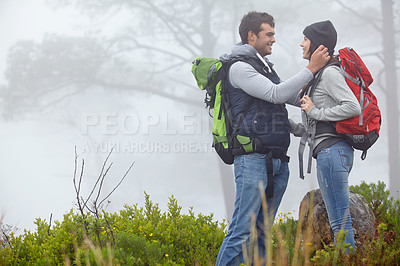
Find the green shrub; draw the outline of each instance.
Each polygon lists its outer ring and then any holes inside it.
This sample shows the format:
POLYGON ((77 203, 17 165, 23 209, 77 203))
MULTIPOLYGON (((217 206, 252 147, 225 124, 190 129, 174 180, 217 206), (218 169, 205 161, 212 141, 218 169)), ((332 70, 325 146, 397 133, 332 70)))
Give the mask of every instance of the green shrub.
POLYGON ((62 222, 57 221, 51 226, 45 221, 38 218, 35 222, 37 227, 35 232, 26 231, 18 236, 12 233, 9 234, 7 242, 0 245, 0 265, 18 265, 22 264, 39 265, 90 264, 151 265, 214 265, 221 244, 225 235, 225 224, 213 221, 213 215, 195 215, 192 208, 188 214, 181 214, 181 208, 174 197, 169 198, 168 211, 163 213, 157 205, 151 202, 150 198, 146 193, 145 198, 145 208, 140 208, 136 205, 126 206, 118 213, 110 213, 102 212, 98 217, 88 214, 83 217, 71 211, 65 215, 62 222))
POLYGON ((371 183, 367 184, 364 180, 360 185, 354 186, 350 186, 350 190, 363 196, 369 204, 373 211, 377 220, 388 224, 390 230, 394 230, 398 234, 400 234, 400 200, 395 200, 390 196, 390 192, 386 188, 386 184, 378 180, 378 184, 371 183))
POLYGON ((165 245, 173 248, 169 256, 170 259, 178 263, 189 265, 199 264, 201 265, 214 264, 221 244, 225 235, 225 225, 217 222, 213 222, 213 215, 204 216, 206 215, 199 214, 196 218, 192 209, 189 210, 189 215, 184 215, 180 214, 181 208, 174 197, 171 197, 168 205, 168 209, 167 213, 161 213, 158 204, 153 204, 150 200, 147 194, 145 196, 145 209, 136 207, 138 205, 130 206, 125 206, 125 210, 121 211, 120 214, 124 223, 116 225, 131 233, 145 237, 149 241, 159 242, 165 245))
POLYGON ((371 235, 361 236, 359 248, 354 254, 346 255, 340 247, 344 246, 343 236, 337 242, 337 247, 325 247, 324 250, 317 251, 312 260, 318 265, 344 264, 347 265, 400 265, 400 240, 398 237, 400 230, 399 224, 400 220, 400 201, 392 198, 384 183, 380 181, 376 184, 367 184, 363 181, 359 186, 351 186, 350 189, 355 193, 361 194, 366 200, 371 207, 375 215, 376 219, 375 225, 376 229, 375 233, 371 235))
MULTIPOLYGON (((215 222, 212 215, 195 215, 191 207, 186 215, 181 213, 182 209, 173 196, 169 198, 168 210, 164 212, 150 200, 150 196, 146 194, 144 208, 137 205, 125 205, 123 209, 115 213, 102 212, 96 215, 90 214, 83 215, 74 213, 72 210, 65 214, 62 221, 56 221, 51 225, 43 219, 35 219, 36 228, 35 232, 25 231, 19 235, 14 234, 7 226, 1 224, 0 265, 214 265, 226 231, 226 224, 215 222)), ((346 255, 344 251, 348 247, 343 243, 344 235, 339 235, 336 246, 325 246, 324 249, 315 251, 304 240, 299 229, 300 223, 292 217, 292 212, 279 213, 271 230, 267 238, 269 257, 275 264, 292 265, 400 265, 400 241, 399 237, 400 201, 391 199, 384 183, 370 184, 363 183, 359 186, 350 187, 354 192, 362 194, 373 209, 377 218, 375 234, 361 237, 361 248, 357 249, 354 254, 346 255)), ((246 262, 265 263, 264 258, 256 258, 257 253, 249 248, 246 262)))
POLYGON ((400 220, 400 201, 392 198, 384 183, 380 181, 376 184, 372 183, 368 184, 363 181, 359 186, 351 186, 350 189, 355 193, 361 194, 366 200, 374 212, 376 219, 375 224, 376 230, 374 234, 361 236, 359 248, 353 253, 349 255, 345 254, 346 246, 344 242, 344 235, 343 231, 336 240, 337 246, 325 246, 323 250, 319 250, 315 252, 314 256, 311 260, 317 265, 400 265, 400 240, 398 237, 400 230, 399 224, 400 220))
POLYGON ((336 246, 325 246, 324 249, 311 251, 310 261, 308 261, 307 250, 309 248, 298 230, 299 222, 293 219, 290 212, 278 214, 272 229, 273 238, 271 243, 274 248, 273 261, 278 264, 305 265, 311 263, 315 265, 400 265, 400 241, 399 237, 400 205, 400 201, 390 197, 389 191, 385 189, 385 184, 381 182, 368 184, 362 182, 360 186, 352 186, 351 190, 364 196, 366 200, 373 210, 377 218, 375 225, 377 230, 374 234, 362 236, 360 248, 350 255, 346 254, 346 250, 350 247, 344 243, 345 233, 341 232, 337 238, 336 242, 336 246))
POLYGON ((298 221, 293 218, 291 210, 285 213, 280 212, 277 216, 274 223, 271 231, 272 235, 272 244, 275 250, 275 255, 279 254, 280 258, 285 258, 285 263, 292 264, 292 259, 294 255, 296 239, 297 237, 297 233, 298 221))
POLYGON ((400 265, 400 243, 393 240, 395 239, 389 239, 392 235, 391 231, 388 231, 387 224, 382 223, 377 226, 377 230, 376 234, 363 239, 361 247, 353 253, 348 256, 345 252, 346 248, 351 245, 344 243, 345 234, 342 230, 338 235, 337 240, 337 245, 333 247, 331 246, 325 246, 323 250, 318 250, 311 260, 317 265, 400 265))

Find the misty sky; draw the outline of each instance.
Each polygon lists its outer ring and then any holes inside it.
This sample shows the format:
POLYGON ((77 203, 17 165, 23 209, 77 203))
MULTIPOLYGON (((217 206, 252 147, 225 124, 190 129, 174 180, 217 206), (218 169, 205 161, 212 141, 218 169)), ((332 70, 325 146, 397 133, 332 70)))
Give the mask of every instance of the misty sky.
MULTIPOLYGON (((211 148, 211 136, 209 132, 207 111, 203 107, 203 93, 194 89, 191 93, 199 96, 199 106, 191 109, 182 109, 178 103, 160 97, 128 93, 111 93, 100 90, 95 92, 85 92, 74 101, 68 103, 55 115, 46 115, 32 119, 4 121, 0 118, 0 209, 4 222, 21 228, 34 229, 33 220, 39 217, 48 220, 52 212, 54 219, 62 220, 62 214, 72 209, 75 195, 72 184, 74 168, 74 147, 77 146, 80 157, 86 160, 86 191, 90 190, 90 185, 95 179, 112 143, 121 143, 119 150, 111 157, 114 164, 110 182, 106 188, 110 189, 116 184, 131 162, 136 161, 131 174, 113 196, 108 211, 120 210, 123 204, 142 203, 144 190, 165 210, 168 198, 173 194, 185 211, 193 205, 195 213, 214 213, 217 219, 225 218, 225 210, 216 154, 211 148), (140 121, 142 127, 135 132, 134 119, 140 121), (79 111, 78 115, 67 108, 79 111), (96 119, 98 126, 91 126, 96 119), (124 120, 134 123, 125 125, 124 120), (108 134, 109 129, 116 131, 108 134), (83 104, 86 109, 79 109, 83 104)), ((56 11, 48 9, 41 0, 0 0, 0 30, 2 37, 0 44, 0 73, 6 69, 6 57, 9 49, 17 40, 30 39, 40 42, 46 32, 62 32, 68 34, 81 34, 82 28, 78 26, 76 14, 70 10, 56 11)), ((363 163, 359 158, 361 153, 356 151, 353 170, 350 176, 350 184, 355 185, 366 179, 367 183, 381 180, 387 183, 388 175, 384 149, 386 141, 381 139, 378 147, 373 148, 363 163)), ((300 200, 309 190, 317 187, 314 161, 312 174, 303 181, 297 177, 297 155, 298 139, 292 138, 292 145, 289 152, 291 173, 288 189, 281 205, 280 211, 298 211, 300 200)), ((284 47, 277 41, 272 59, 283 80, 294 73, 293 68, 282 73, 284 59, 278 56, 284 53, 284 47)), ((341 36, 340 45, 350 43, 351 32, 340 19, 331 18, 341 36)), ((299 44, 302 37, 300 30, 289 37, 295 41, 287 44, 299 51, 298 70, 305 66, 305 62, 301 61, 299 44)), ((321 14, 316 13, 301 23, 310 23, 324 18, 321 14)), ((290 116, 300 122, 299 109, 289 108, 290 116)), ((186 73, 182 74, 190 83, 190 61, 186 73)), ((0 84, 5 83, 4 74, 0 75, 0 84)), ((382 99, 382 92, 377 91, 378 100, 382 99)), ((364 52, 370 48, 364 46, 359 49, 364 52)), ((383 126, 382 135, 386 134, 383 126)), ((285 37, 278 34, 279 39, 285 37)))

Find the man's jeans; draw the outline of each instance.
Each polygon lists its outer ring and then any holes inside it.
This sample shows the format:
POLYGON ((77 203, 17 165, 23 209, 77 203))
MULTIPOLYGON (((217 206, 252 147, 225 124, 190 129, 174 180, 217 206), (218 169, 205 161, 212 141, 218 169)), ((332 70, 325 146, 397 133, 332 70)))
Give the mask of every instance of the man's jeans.
POLYGON ((353 148, 344 141, 340 142, 319 152, 317 156, 317 177, 323 199, 327 210, 328 216, 332 230, 335 236, 335 243, 336 241, 336 236, 341 229, 348 231, 344 243, 351 244, 355 250, 354 235, 351 222, 351 218, 349 208, 349 196, 348 177, 353 164, 353 158, 354 152, 353 148))
MULTIPOLYGON (((235 171, 236 192, 235 207, 231 223, 229 227, 228 232, 223 242, 219 252, 216 265, 238 265, 244 262, 242 251, 242 246, 245 242, 247 246, 250 235, 251 223, 251 217, 254 213, 256 220, 256 224, 258 236, 259 253, 261 257, 265 256, 264 230, 265 231, 263 212, 259 185, 262 181, 263 190, 266 196, 267 183, 266 154, 252 153, 252 154, 236 156, 234 161, 235 171)), ((273 159, 274 198, 267 198, 267 207, 269 215, 269 226, 272 226, 274 219, 287 185, 289 174, 288 163, 282 162, 278 159, 273 159)))

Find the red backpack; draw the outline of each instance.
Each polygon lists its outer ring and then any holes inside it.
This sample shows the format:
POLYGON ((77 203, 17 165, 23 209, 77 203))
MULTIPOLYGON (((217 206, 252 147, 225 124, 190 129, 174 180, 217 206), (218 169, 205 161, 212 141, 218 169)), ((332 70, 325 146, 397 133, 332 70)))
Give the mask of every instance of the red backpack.
POLYGON ((381 124, 381 115, 376 98, 369 88, 369 86, 373 81, 371 74, 357 53, 351 48, 346 47, 339 50, 340 63, 337 62, 329 64, 319 71, 314 80, 308 89, 307 94, 312 97, 313 92, 322 75, 324 69, 332 65, 338 65, 341 69, 341 73, 345 76, 347 84, 354 94, 359 102, 362 111, 360 116, 353 117, 345 120, 334 122, 320 122, 326 124, 333 124, 334 128, 331 126, 324 126, 322 130, 317 129, 316 121, 301 138, 298 152, 299 156, 299 169, 300 177, 304 180, 303 167, 303 154, 306 142, 309 142, 310 149, 307 172, 311 173, 312 152, 314 147, 314 140, 315 136, 320 134, 329 135, 333 133, 330 129, 334 130, 354 148, 363 151, 361 157, 363 161, 366 157, 367 151, 376 141, 379 137, 379 133, 381 124))
POLYGON ((358 100, 360 104, 362 112, 359 116, 336 122, 336 131, 351 145, 356 149, 363 151, 361 158, 364 161, 368 149, 378 140, 381 123, 381 113, 375 96, 368 87, 374 81, 367 67, 357 53, 351 48, 346 47, 339 50, 339 58, 340 56, 342 74, 346 77, 346 82, 358 100))

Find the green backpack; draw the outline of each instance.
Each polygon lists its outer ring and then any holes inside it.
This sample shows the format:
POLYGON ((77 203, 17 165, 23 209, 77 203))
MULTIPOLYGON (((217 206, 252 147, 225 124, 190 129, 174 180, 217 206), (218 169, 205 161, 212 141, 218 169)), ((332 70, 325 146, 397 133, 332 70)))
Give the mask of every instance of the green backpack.
POLYGON ((213 109, 213 124, 212 128, 213 140, 213 146, 220 157, 226 164, 233 164, 234 156, 232 149, 240 150, 242 154, 253 152, 253 145, 252 141, 249 137, 236 134, 236 130, 243 121, 250 106, 248 108, 237 124, 235 128, 233 126, 233 118, 226 82, 227 72, 232 64, 238 61, 242 61, 249 62, 244 58, 238 58, 227 62, 223 62, 216 58, 200 57, 196 57, 192 63, 192 72, 200 89, 206 91, 205 103, 209 110, 213 109))

